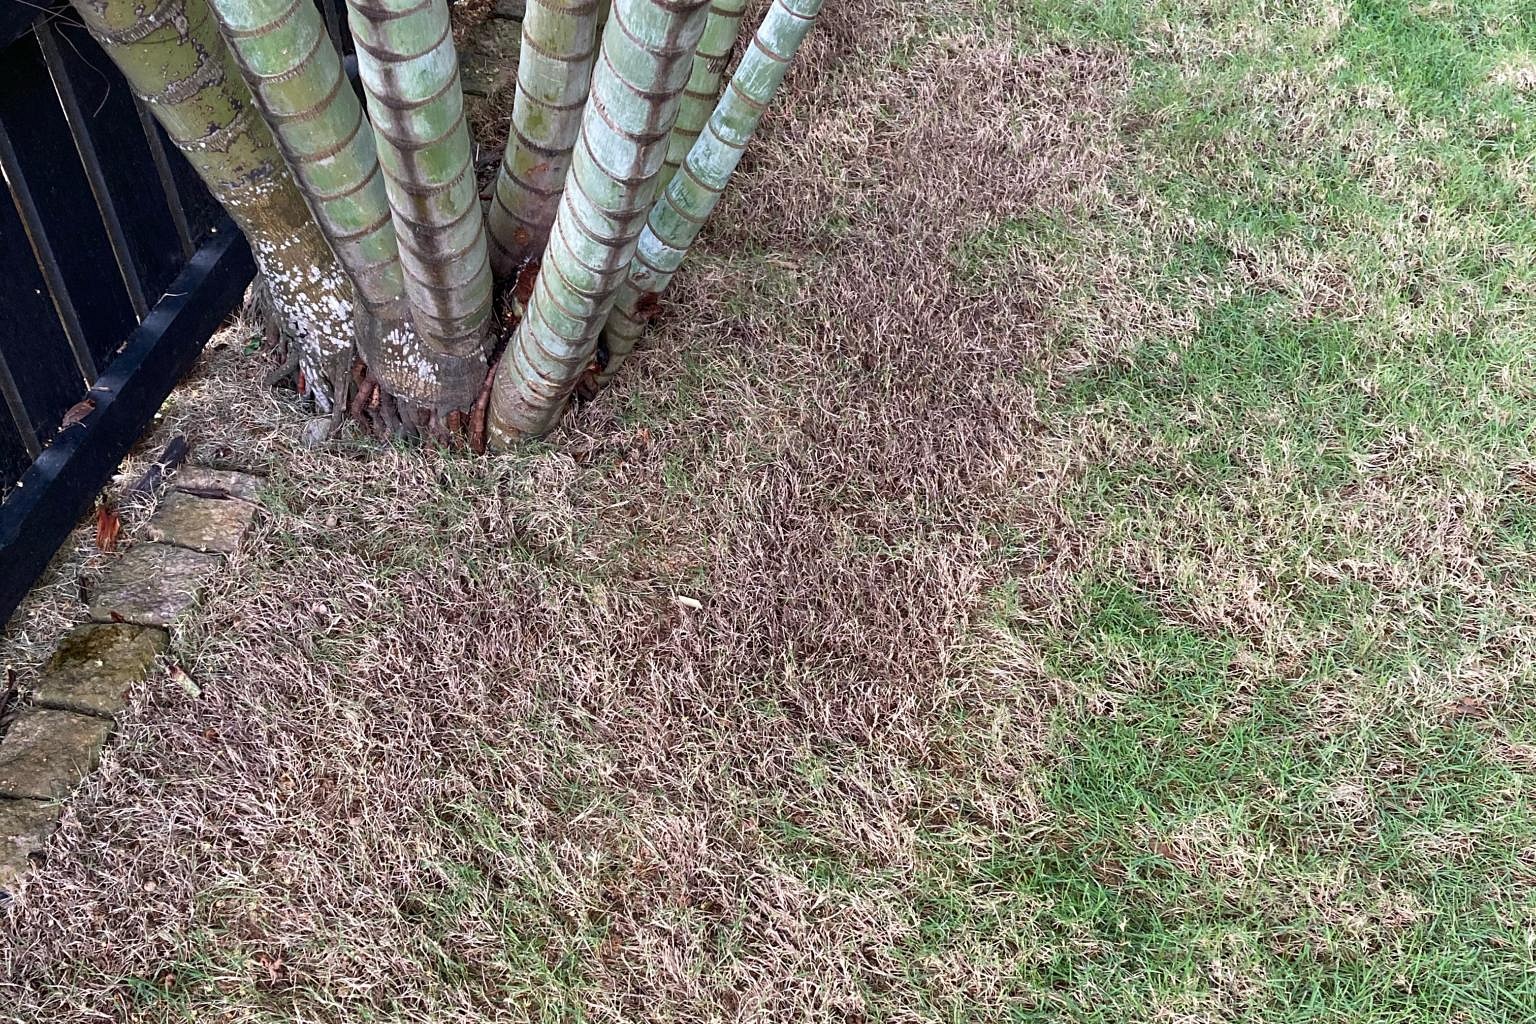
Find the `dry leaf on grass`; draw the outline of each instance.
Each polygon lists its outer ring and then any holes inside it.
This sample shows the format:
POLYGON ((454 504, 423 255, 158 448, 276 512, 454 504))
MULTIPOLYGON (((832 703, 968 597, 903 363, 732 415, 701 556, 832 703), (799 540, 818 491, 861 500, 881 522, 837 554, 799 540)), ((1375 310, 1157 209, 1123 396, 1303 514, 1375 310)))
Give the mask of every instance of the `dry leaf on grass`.
POLYGON ((172 663, 168 669, 168 678, 190 697, 194 699, 199 698, 203 692, 197 683, 178 663, 172 663))
POLYGON ((105 500, 97 505, 95 541, 97 549, 105 553, 111 553, 117 549, 121 526, 121 518, 111 503, 105 500))

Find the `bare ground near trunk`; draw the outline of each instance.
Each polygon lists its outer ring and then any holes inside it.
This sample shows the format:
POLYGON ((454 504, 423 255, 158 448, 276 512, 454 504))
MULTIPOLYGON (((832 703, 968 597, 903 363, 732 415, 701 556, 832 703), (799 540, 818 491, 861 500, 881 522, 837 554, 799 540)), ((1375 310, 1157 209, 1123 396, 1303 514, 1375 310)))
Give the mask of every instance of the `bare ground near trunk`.
POLYGON ((282 399, 252 391, 261 369, 235 345, 211 355, 179 408, 205 449, 221 447, 274 472, 267 520, 174 644, 202 695, 158 683, 143 690, 106 763, 72 803, 50 863, 4 913, 0 1020, 70 1023, 109 1020, 849 1019, 880 1005, 889 1021, 925 1017, 919 988, 989 1004, 1001 965, 955 954, 910 963, 895 952, 923 926, 921 829, 1028 830, 1042 812, 1033 794, 1043 709, 1057 697, 1034 651, 991 624, 995 591, 1011 579, 1044 615, 1071 551, 1059 551, 1060 493, 1074 473, 1062 442, 1042 427, 1021 371, 1042 358, 1051 281, 1024 268, 982 291, 958 283, 950 251, 981 224, 1042 213, 1069 216, 1102 203, 1117 144, 1110 111, 1123 86, 1122 60, 1110 49, 1050 47, 962 26, 987 7, 957 2, 924 19, 896 0, 833 4, 648 345, 614 387, 570 417, 548 446, 500 458, 345 443, 305 451, 282 399), (817 875, 820 841, 879 881, 856 887, 817 875))

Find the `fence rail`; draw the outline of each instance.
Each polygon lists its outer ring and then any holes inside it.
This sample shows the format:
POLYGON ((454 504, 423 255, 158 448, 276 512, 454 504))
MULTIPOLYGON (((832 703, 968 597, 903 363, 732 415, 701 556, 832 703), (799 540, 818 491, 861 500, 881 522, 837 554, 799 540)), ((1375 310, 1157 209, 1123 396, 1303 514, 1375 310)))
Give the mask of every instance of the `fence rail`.
MULTIPOLYGON (((0 7, 0 170, 6 195, 0 196, 0 626, 9 617, 213 332, 237 302, 255 269, 244 240, 63 0, 12 0, 0 7)), ((336 42, 345 46, 341 0, 318 0, 336 42)))

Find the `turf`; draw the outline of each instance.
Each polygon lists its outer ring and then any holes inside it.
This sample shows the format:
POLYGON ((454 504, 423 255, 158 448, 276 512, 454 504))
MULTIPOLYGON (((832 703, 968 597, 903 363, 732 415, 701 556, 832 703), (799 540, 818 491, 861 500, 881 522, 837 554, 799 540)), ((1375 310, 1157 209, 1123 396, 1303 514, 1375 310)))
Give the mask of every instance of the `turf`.
POLYGON ((1536 100, 1536 31, 1523 2, 852 0, 834 5, 635 369, 538 449, 492 460, 340 443, 299 449, 292 409, 254 389, 261 358, 231 343, 166 415, 198 430, 203 450, 274 471, 263 532, 176 638, 176 655, 201 687, 147 686, 107 763, 72 805, 48 866, 6 911, 0 1019, 307 1021, 1420 1021, 1521 1019, 1536 1011, 1536 690, 1536 470, 1529 320, 1536 291, 1536 214, 1529 167, 1536 100))

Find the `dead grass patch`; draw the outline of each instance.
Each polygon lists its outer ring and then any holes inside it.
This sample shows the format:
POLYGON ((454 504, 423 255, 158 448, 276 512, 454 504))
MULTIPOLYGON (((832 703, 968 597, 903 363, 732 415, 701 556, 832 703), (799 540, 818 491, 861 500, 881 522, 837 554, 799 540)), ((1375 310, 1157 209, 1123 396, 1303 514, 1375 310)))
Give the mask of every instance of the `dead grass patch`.
POLYGON ((1478 131, 1385 54, 1468 54, 1403 11, 1369 22, 1331 5, 952 3, 938 9, 872 0, 833 6, 634 371, 538 449, 491 460, 339 443, 315 452, 294 446, 293 411, 250 387, 257 370, 233 347, 215 355, 180 410, 207 444, 274 468, 266 525, 175 641, 202 694, 148 685, 102 771, 73 804, 52 862, 7 912, 6 984, 15 1020, 572 1020, 1300 1019, 1320 1006, 1340 1016, 1426 1019, 1448 1003, 1491 1014, 1528 1001, 1531 707, 1529 392, 1515 335, 1530 240, 1503 157, 1473 161, 1478 131))

